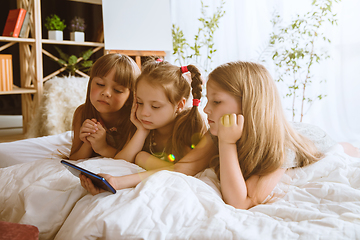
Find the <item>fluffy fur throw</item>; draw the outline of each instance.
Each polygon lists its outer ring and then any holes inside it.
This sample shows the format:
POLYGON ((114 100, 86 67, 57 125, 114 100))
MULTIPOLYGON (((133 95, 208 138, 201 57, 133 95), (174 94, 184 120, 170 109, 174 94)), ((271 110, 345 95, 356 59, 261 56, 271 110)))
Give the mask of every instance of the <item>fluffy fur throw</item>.
POLYGON ((58 134, 72 129, 72 121, 74 112, 78 106, 85 102, 88 79, 89 78, 68 76, 70 77, 55 77, 46 82, 45 81, 43 95, 41 103, 30 123, 29 130, 26 137, 37 137, 58 134))

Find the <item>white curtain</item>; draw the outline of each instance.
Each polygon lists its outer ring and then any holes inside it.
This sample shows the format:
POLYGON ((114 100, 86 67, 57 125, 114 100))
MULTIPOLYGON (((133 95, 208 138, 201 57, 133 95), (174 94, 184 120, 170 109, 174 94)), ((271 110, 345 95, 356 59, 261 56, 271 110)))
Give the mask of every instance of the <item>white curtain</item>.
MULTIPOLYGON (((337 13, 338 25, 327 29, 326 35, 332 40, 329 51, 331 59, 324 61, 315 69, 314 74, 326 79, 326 84, 312 84, 310 91, 315 92, 320 92, 327 95, 324 99, 315 102, 303 118, 303 122, 314 124, 322 128, 337 142, 346 141, 360 147, 360 75, 358 71, 360 67, 360 13, 360 0, 343 0, 342 2, 334 3, 333 12, 337 13)), ((217 53, 213 59, 212 68, 226 62, 237 60, 248 61, 259 61, 259 55, 268 43, 270 34, 273 30, 270 21, 275 9, 281 16, 284 22, 290 22, 295 14, 303 14, 310 10, 312 0, 225 0, 225 15, 220 21, 219 28, 215 34, 215 46, 217 53)), ((201 15, 201 0, 171 0, 171 21, 182 29, 186 39, 191 43, 201 23, 197 20, 201 15)), ((220 0, 202 0, 208 7, 208 15, 214 12, 220 4, 220 0)), ((281 97, 286 94, 287 89, 279 86, 281 97)), ((269 63, 264 64, 273 75, 273 66, 269 63)), ((284 99, 284 109, 288 104, 289 99, 284 99)), ((173 62, 174 57, 168 59, 173 62)), ((288 111, 289 119, 291 121, 290 113, 288 111)))

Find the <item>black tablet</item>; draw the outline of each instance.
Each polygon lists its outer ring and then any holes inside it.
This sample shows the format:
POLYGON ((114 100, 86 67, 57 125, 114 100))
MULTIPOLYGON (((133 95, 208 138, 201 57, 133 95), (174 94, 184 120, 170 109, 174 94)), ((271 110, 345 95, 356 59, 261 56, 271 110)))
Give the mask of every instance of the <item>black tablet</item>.
POLYGON ((74 176, 79 177, 80 172, 81 173, 92 180, 92 182, 94 185, 103 189, 111 192, 115 194, 116 192, 116 190, 108 183, 106 179, 96 174, 84 169, 69 162, 64 160, 61 160, 61 162, 74 176))

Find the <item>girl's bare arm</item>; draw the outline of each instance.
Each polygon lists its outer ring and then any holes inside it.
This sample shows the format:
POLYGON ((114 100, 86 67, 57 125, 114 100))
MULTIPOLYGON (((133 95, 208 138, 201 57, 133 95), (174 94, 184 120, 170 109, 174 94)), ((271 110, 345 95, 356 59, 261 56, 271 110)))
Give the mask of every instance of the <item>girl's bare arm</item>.
POLYGON ((150 130, 144 128, 141 122, 137 119, 136 112, 138 105, 136 102, 137 101, 135 96, 134 95, 134 100, 131 111, 130 118, 131 122, 137 127, 137 129, 135 133, 130 140, 121 151, 116 154, 115 159, 123 159, 132 163, 134 163, 136 155, 141 151, 145 142, 146 138, 149 134, 150 130))
MULTIPOLYGON (((166 167, 170 167, 174 165, 174 161, 177 160, 171 155, 165 156, 165 160, 157 158, 149 153, 144 151, 140 151, 136 156, 135 160, 135 164, 136 164, 146 170, 152 170, 161 168, 166 167)), ((185 155, 189 153, 191 150, 189 146, 185 151, 185 155)))
POLYGON ((144 144, 146 138, 149 132, 144 130, 140 130, 138 129, 130 140, 121 151, 116 154, 114 158, 117 159, 121 159, 134 163, 136 155, 141 151, 144 144))
POLYGON ((269 174, 263 176, 253 175, 245 182, 238 160, 237 153, 236 144, 226 144, 219 142, 220 168, 220 176, 221 190, 225 203, 229 204, 236 208, 243 209, 248 209, 263 202, 271 192, 279 181, 286 169, 279 169, 269 174))
POLYGON ((274 188, 282 176, 285 171, 284 169, 279 169, 269 174, 262 176, 253 175, 245 182, 239 162, 237 151, 237 140, 241 138, 244 121, 243 115, 229 114, 230 115, 225 115, 221 118, 221 122, 218 127, 219 145, 220 177, 221 191, 225 202, 236 208, 247 209, 264 201, 274 188))
POLYGON ((145 169, 146 170, 152 170, 161 168, 166 167, 170 167, 174 165, 174 163, 162 160, 154 156, 147 152, 143 151, 140 151, 136 156, 135 160, 135 164, 145 169))
MULTIPOLYGON (((217 153, 216 147, 212 141, 210 136, 207 132, 198 145, 192 150, 183 158, 178 162, 172 166, 169 166, 149 171, 142 172, 134 174, 117 177, 105 174, 102 174, 110 184, 117 190, 134 187, 138 184, 143 180, 155 173, 162 170, 174 171, 182 173, 193 176, 208 167, 210 159, 217 153)), ((94 195, 102 191, 90 183, 83 184, 86 180, 86 177, 81 178, 82 184, 87 190, 94 195)))

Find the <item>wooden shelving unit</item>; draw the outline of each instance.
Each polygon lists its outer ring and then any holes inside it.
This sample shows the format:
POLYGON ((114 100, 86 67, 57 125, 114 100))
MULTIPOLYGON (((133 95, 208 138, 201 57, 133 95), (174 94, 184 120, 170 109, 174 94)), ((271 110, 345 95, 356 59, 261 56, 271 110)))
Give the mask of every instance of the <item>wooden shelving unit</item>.
MULTIPOLYGON (((8 37, 0 36, 0 41, 5 42, 10 42, 8 46, 16 44, 18 42, 34 43, 35 41, 35 39, 31 38, 20 38, 8 37)), ((6 48, 3 48, 5 45, 1 47, 0 46, 0 51, 1 51, 6 48)))
MULTIPOLYGON (((44 39, 42 39, 42 43, 44 44, 61 45, 65 45, 82 46, 86 46, 95 47, 92 49, 93 53, 94 53, 104 48, 104 43, 92 42, 78 42, 66 40, 60 41, 44 39)), ((48 80, 62 72, 66 70, 66 67, 63 67, 58 70, 46 76, 43 76, 43 82, 44 82, 48 80)), ((59 59, 44 49, 42 49, 42 53, 47 56, 56 61, 60 60, 59 59)), ((88 75, 76 69, 76 73, 84 77, 89 77, 88 75)))
POLYGON ((0 91, 0 95, 4 95, 19 94, 35 94, 37 92, 35 88, 21 88, 15 85, 13 86, 13 91, 0 91))
MULTIPOLYGON (((0 36, 0 42, 9 42, 0 47, 0 52, 4 50, 9 47, 18 43, 35 43, 35 39, 31 38, 22 38, 6 37, 0 36)), ((21 88, 17 86, 14 85, 13 90, 11 91, 0 91, 0 95, 22 94, 33 94, 37 92, 35 88, 34 87, 26 88, 21 88)))
POLYGON ((46 39, 42 39, 41 8, 41 0, 17 0, 17 7, 26 9, 32 12, 28 31, 29 31, 28 38, 17 38, 0 36, 0 42, 8 42, 0 47, 0 52, 7 48, 16 44, 19 44, 20 70, 21 71, 20 78, 21 86, 14 86, 13 91, 1 91, 0 95, 21 94, 22 100, 23 130, 24 135, 28 129, 28 124, 34 115, 40 103, 43 92, 43 82, 58 74, 63 71, 59 70, 47 76, 43 76, 43 54, 44 54, 56 60, 57 58, 42 48, 43 44, 62 45, 89 46, 94 47, 93 51, 95 52, 104 48, 104 43, 92 42, 77 42, 65 40, 63 41, 55 41, 46 39))
POLYGON ((46 39, 42 39, 42 44, 49 44, 66 45, 88 46, 93 47, 104 47, 104 43, 92 42, 78 42, 67 40, 59 41, 46 39))

